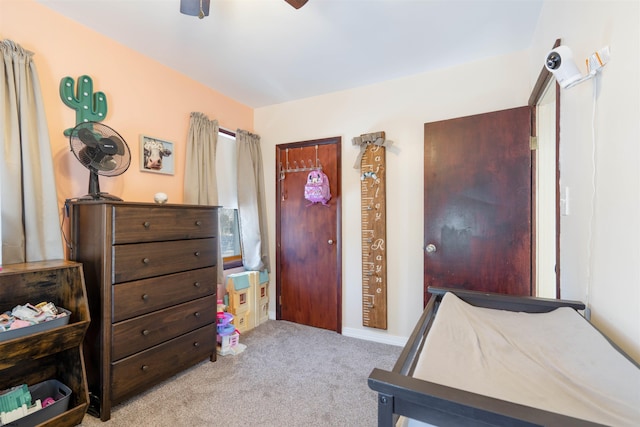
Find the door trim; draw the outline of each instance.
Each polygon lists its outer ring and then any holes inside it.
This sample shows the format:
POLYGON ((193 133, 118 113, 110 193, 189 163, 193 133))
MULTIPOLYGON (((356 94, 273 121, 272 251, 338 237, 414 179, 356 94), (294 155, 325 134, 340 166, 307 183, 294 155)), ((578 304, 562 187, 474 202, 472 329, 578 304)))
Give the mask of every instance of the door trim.
MULTIPOLYGON (((560 255, 560 172, 559 168, 560 130, 560 86, 555 82, 555 148, 556 152, 555 159, 555 175, 556 197, 555 219, 556 227, 556 258, 555 263, 556 285, 556 298, 561 298, 560 277, 561 260, 560 255)), ((527 103, 531 109, 531 137, 537 137, 537 127, 536 114, 537 106, 541 101, 546 90, 553 78, 553 74, 543 66, 527 103)), ((535 258, 536 250, 535 245, 538 219, 536 215, 537 198, 536 179, 535 175, 536 171, 539 167, 536 162, 536 153, 532 149, 532 285, 536 285, 537 263, 535 258)), ((561 45, 561 39, 557 38, 554 43, 552 49, 561 45)))

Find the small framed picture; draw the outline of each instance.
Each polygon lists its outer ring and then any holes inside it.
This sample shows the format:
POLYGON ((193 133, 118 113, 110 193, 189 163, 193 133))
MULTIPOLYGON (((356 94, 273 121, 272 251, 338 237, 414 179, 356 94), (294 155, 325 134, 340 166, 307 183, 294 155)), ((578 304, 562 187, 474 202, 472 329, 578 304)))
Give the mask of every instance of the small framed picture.
POLYGON ((174 143, 145 135, 140 135, 140 171, 147 172, 174 175, 174 143))

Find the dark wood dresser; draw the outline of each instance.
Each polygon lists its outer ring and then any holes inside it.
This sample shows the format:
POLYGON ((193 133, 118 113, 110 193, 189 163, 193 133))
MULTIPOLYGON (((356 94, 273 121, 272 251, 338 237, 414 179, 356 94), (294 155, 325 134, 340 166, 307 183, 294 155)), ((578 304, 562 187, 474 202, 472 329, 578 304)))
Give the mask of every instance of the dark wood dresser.
POLYGON ((217 207, 204 206, 99 201, 70 203, 71 258, 83 263, 91 320, 84 343, 84 350, 90 401, 89 412, 105 421, 110 419, 111 407, 208 358, 214 362, 216 357, 216 295, 217 207))

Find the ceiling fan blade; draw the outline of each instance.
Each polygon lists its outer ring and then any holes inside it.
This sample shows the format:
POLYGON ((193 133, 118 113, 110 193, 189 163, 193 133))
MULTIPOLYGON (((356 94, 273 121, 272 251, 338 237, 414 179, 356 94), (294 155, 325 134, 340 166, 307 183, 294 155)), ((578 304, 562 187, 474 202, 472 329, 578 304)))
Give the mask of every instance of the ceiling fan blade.
POLYGON ((306 4, 308 0, 285 0, 285 1, 296 9, 298 9, 305 5, 306 4))

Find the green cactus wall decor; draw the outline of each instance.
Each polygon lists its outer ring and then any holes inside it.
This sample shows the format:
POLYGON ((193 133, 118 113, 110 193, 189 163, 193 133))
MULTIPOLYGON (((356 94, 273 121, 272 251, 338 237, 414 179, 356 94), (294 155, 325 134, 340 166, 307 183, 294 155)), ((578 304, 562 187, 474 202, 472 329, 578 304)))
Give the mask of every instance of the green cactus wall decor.
MULTIPOLYGON (((105 119, 107 112, 107 100, 106 95, 101 91, 93 93, 93 83, 91 77, 84 75, 78 78, 77 93, 74 89, 74 79, 70 77, 65 77, 61 80, 59 89, 61 98, 64 103, 71 108, 76 110, 76 125, 83 122, 94 121, 98 122, 105 119)), ((69 136, 73 128, 69 128, 64 131, 64 135, 69 136)))

